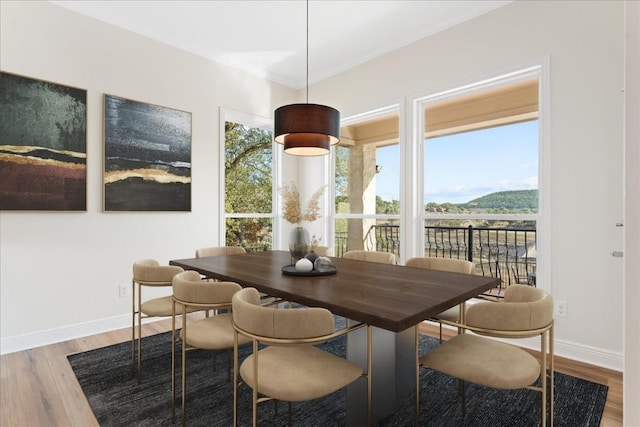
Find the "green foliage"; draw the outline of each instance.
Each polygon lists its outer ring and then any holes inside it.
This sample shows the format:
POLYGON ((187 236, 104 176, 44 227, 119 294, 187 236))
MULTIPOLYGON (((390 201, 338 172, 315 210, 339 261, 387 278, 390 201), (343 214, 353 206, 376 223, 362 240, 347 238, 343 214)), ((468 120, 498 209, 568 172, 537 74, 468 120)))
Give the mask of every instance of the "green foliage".
MULTIPOLYGON (((225 122, 225 213, 272 213, 272 189, 273 185, 272 176, 272 137, 270 132, 257 128, 253 128, 230 122, 225 122)), ((271 219, 263 218, 244 218, 242 219, 228 219, 226 226, 226 244, 255 248, 259 246, 271 247, 271 219)))
POLYGON ((507 211, 520 210, 526 210, 537 211, 538 205, 538 190, 519 190, 515 191, 505 191, 493 193, 480 197, 462 205, 465 209, 490 209, 507 211))
POLYGON ((241 246, 248 249, 259 250, 264 250, 271 249, 272 245, 272 222, 270 218, 228 218, 226 221, 226 246, 241 246))
POLYGON ((507 191, 492 193, 470 201, 466 203, 459 204, 447 203, 439 204, 431 202, 425 205, 425 212, 456 213, 456 214, 465 213, 469 213, 522 214, 527 214, 536 213, 538 209, 538 190, 518 190, 514 191, 507 191))
POLYGON ((400 205, 398 200, 387 201, 383 200, 380 196, 376 196, 376 214, 389 214, 394 215, 400 213, 400 205))
POLYGON ((338 146, 336 149, 335 162, 335 200, 336 212, 339 212, 339 202, 347 202, 348 196, 348 188, 347 190, 349 171, 349 149, 347 148, 338 146))
POLYGON ((257 128, 250 128, 240 124, 225 122, 225 185, 226 189, 225 208, 226 213, 270 213, 272 209, 272 140, 270 132, 257 128))

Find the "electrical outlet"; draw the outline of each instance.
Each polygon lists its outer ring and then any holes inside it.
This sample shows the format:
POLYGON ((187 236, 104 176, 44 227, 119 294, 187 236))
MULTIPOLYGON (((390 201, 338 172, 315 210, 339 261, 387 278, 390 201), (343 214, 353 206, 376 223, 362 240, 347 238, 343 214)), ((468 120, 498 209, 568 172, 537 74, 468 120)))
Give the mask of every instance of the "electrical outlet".
POLYGON ((127 283, 121 283, 119 286, 119 297, 125 297, 130 296, 130 285, 127 283))
POLYGON ((555 301, 554 306, 554 312, 555 316, 562 317, 567 317, 568 313, 568 309, 567 302, 565 301, 555 301))

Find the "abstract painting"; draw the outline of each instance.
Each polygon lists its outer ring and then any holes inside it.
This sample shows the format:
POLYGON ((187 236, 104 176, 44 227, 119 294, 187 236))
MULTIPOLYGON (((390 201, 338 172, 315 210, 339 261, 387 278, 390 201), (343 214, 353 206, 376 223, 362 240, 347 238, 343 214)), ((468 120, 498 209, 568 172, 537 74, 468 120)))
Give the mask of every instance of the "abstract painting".
POLYGON ((86 154, 87 90, 80 89, 8 73, 1 71, 0 78, 0 210, 29 210, 86 211, 86 154))
POLYGON ((191 211, 191 113, 109 95, 104 95, 104 141, 105 155, 104 178, 104 211, 191 211))

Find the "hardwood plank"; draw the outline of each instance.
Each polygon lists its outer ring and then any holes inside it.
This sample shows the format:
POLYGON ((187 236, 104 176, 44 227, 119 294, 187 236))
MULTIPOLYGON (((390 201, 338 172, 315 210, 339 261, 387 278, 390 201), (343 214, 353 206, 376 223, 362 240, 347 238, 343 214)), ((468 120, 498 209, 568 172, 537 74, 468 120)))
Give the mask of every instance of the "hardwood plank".
POLYGON ((58 394, 66 398, 60 400, 60 404, 64 409, 69 425, 76 426, 99 426, 85 396, 68 362, 67 355, 76 353, 80 350, 77 341, 69 341, 58 346, 47 346, 47 356, 49 365, 58 394))

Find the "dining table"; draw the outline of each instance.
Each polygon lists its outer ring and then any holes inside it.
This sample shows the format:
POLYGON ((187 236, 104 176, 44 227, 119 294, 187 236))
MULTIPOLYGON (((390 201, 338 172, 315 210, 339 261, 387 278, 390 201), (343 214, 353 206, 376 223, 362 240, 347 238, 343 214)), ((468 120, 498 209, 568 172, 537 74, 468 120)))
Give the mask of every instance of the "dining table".
MULTIPOLYGON (((266 251, 232 255, 171 260, 169 264, 179 266, 186 270, 194 270, 205 276, 219 280, 236 282, 245 287, 253 287, 267 295, 307 306, 327 308, 335 315, 342 316, 350 322, 360 322, 372 326, 372 420, 378 421, 394 413, 415 388, 415 329, 420 323, 499 285, 498 278, 339 258, 330 258, 333 274, 294 273, 289 251, 266 251)), ((348 386, 346 425, 351 426, 365 425, 367 420, 366 405, 367 394, 365 381, 357 381, 348 386)), ((366 367, 367 334, 364 329, 347 334, 347 358, 366 367)))

